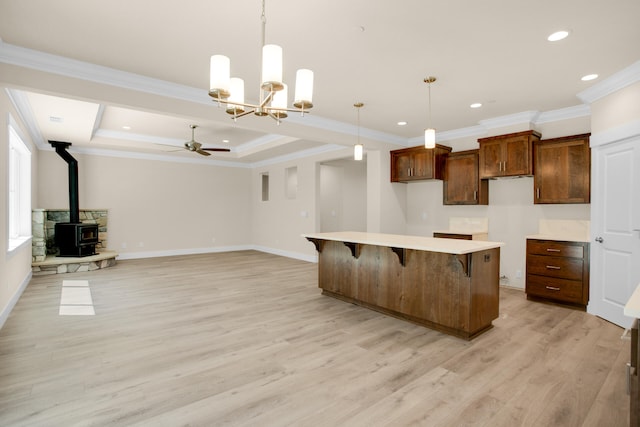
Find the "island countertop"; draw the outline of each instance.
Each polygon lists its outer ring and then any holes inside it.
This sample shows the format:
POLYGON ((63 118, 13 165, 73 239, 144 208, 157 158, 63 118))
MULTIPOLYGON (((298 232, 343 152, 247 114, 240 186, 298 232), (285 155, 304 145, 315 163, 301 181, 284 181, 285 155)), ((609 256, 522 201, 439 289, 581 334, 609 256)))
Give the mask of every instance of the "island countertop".
POLYGON ((316 239, 356 243, 369 245, 391 247, 461 255, 500 247, 504 245, 504 242, 499 242, 472 240, 463 240, 402 235, 361 232, 329 232, 325 233, 320 233, 304 234, 303 237, 310 239, 316 239))

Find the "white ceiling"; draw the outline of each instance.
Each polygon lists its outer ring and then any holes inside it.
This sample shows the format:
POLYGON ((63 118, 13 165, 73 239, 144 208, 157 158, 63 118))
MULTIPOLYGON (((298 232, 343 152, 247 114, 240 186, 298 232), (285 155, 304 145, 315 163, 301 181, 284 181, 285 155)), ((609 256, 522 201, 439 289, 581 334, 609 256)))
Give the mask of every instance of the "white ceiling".
POLYGON ((311 68, 315 75, 314 106, 309 116, 291 116, 278 126, 272 119, 249 116, 234 123, 222 108, 218 108, 207 98, 209 56, 218 53, 230 56, 232 75, 245 79, 247 100, 256 102, 260 65, 260 1, 171 0, 114 0, 107 2, 80 0, 0 0, 0 62, 72 77, 65 87, 47 87, 45 83, 33 81, 9 86, 25 117, 44 140, 70 141, 77 147, 189 158, 197 154, 172 150, 191 138, 189 124, 197 124, 196 139, 208 147, 229 147, 233 151, 201 159, 246 164, 255 164, 295 153, 311 153, 354 144, 356 139, 356 101, 366 104, 360 111, 361 134, 368 146, 380 142, 417 146, 427 122, 427 86, 422 79, 432 75, 438 78, 432 86, 432 123, 440 135, 480 125, 490 119, 518 113, 538 114, 582 105, 578 94, 640 60, 640 0, 554 0, 528 1, 500 0, 466 1, 462 0, 379 2, 360 0, 267 0, 266 42, 283 46, 285 80, 292 87, 296 68, 311 68), (98 97, 83 88, 87 81, 113 85, 108 97, 98 97), (165 100, 152 108, 139 100, 141 92, 167 95, 165 100), (569 29, 569 38, 551 44, 545 37, 558 29, 569 29), (596 72, 601 78, 583 83, 579 77, 596 72), (478 110, 468 107, 473 102, 484 103, 478 110), (409 124, 402 127, 395 124, 402 119, 409 124))

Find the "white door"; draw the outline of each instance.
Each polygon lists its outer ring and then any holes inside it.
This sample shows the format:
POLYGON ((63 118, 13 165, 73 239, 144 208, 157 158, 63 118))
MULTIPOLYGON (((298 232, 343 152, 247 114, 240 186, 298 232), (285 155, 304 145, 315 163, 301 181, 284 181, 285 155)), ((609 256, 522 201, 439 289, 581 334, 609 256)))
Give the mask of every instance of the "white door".
POLYGON ((613 323, 628 328, 633 320, 623 315, 623 307, 640 282, 640 135, 633 138, 596 147, 592 151, 593 168, 592 173, 591 228, 590 300, 588 311, 613 323))

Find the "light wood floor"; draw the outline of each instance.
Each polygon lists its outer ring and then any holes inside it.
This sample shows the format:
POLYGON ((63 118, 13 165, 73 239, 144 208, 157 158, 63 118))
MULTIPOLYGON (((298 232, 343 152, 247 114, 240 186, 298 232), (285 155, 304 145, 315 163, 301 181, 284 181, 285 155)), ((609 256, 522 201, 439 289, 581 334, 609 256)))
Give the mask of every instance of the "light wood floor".
POLYGON ((41 426, 130 425, 151 426, 509 426, 627 426, 629 400, 625 391, 625 364, 629 358, 629 341, 621 340, 623 329, 583 312, 527 301, 522 291, 501 288, 500 317, 492 330, 468 342, 321 295, 317 285, 317 265, 252 251, 123 261, 112 268, 85 273, 37 277, 30 283, 0 333, 0 426, 41 426), (58 316, 62 280, 89 280, 96 316, 58 316))

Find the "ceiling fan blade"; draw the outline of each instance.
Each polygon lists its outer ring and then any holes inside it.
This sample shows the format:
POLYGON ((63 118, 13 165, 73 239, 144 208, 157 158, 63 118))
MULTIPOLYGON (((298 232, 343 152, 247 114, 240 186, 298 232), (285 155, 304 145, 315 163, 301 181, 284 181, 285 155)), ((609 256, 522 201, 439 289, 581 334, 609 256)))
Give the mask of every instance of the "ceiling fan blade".
POLYGON ((232 151, 228 148, 201 148, 201 150, 209 151, 220 152, 228 152, 232 151))
POLYGON ((194 151, 201 155, 206 156, 210 156, 211 154, 206 151, 199 149, 194 151))

